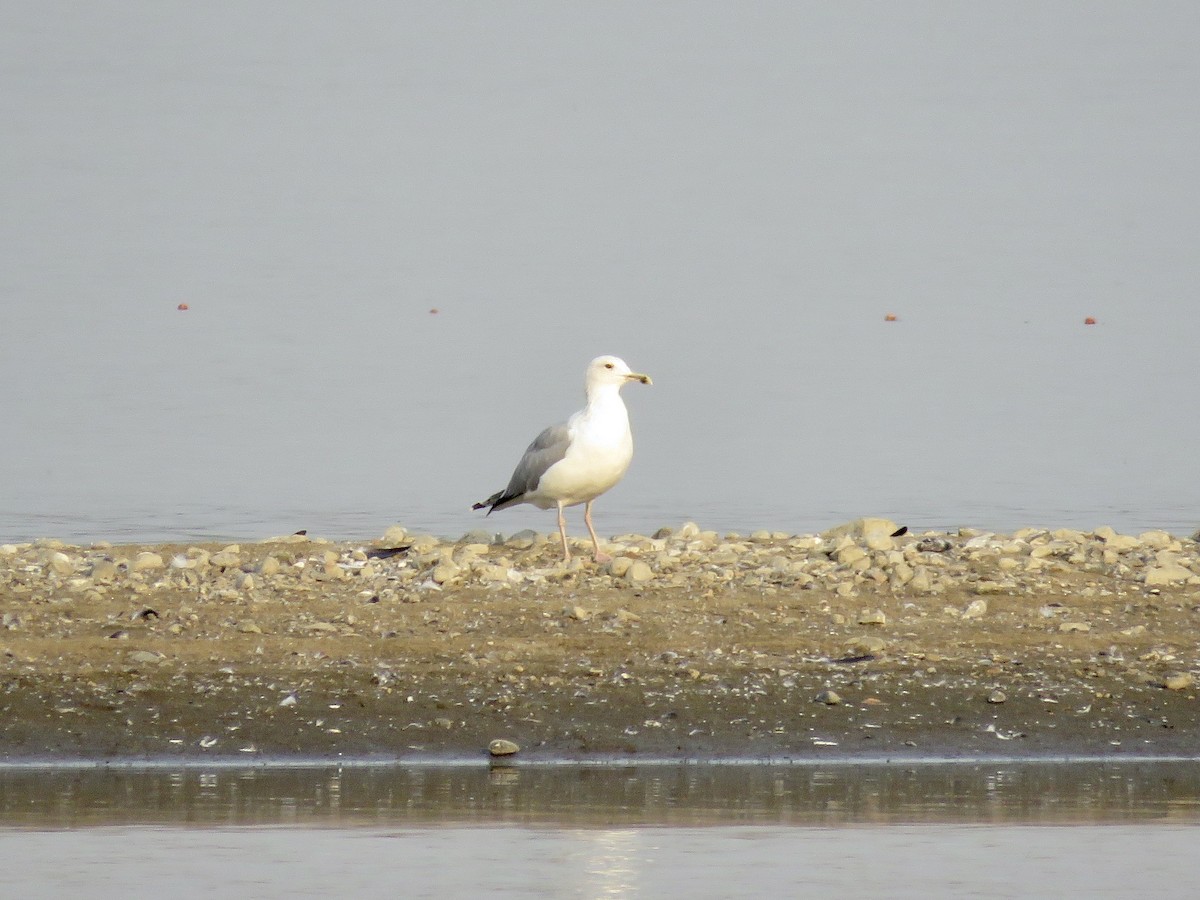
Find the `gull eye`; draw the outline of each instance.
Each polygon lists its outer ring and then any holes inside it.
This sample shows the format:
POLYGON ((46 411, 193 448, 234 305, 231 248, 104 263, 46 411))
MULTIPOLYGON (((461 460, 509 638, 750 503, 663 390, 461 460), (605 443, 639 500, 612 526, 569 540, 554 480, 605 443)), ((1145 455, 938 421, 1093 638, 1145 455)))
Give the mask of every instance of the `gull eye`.
POLYGON ((613 369, 614 367, 613 363, 609 362, 610 363, 605 363, 604 366, 607 369, 613 369))

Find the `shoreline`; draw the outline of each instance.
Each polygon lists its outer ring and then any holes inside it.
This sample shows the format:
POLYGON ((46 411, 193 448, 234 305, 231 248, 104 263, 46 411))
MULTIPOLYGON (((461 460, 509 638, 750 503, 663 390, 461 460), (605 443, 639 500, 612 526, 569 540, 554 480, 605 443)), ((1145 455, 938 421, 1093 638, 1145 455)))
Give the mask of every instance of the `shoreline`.
POLYGON ((1078 759, 1195 758, 1200 734, 1200 544, 1159 531, 1123 536, 1109 529, 903 534, 886 520, 862 519, 818 535, 718 535, 693 525, 609 541, 612 563, 561 562, 556 536, 523 531, 500 540, 479 532, 449 542, 394 527, 377 542, 328 542, 295 535, 254 544, 66 545, 52 539, 0 547, 0 662, 5 688, 0 700, 0 766, 69 764, 257 766, 293 759, 375 765, 486 764, 491 740, 511 740, 520 752, 496 761, 543 765, 701 764, 734 760, 778 764, 1078 759))

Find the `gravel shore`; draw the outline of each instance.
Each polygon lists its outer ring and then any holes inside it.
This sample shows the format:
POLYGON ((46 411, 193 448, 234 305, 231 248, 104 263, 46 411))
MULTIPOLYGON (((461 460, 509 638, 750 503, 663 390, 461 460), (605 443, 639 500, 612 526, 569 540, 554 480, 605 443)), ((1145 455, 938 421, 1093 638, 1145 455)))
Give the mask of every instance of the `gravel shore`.
POLYGON ((1111 529, 903 534, 887 520, 865 518, 819 535, 719 535, 692 525, 611 540, 612 563, 561 562, 557 537, 525 532, 504 538, 477 532, 451 542, 393 527, 376 543, 358 544, 291 536, 253 544, 72 547, 53 540, 0 546, 0 760, 220 759, 242 762, 296 756, 386 759, 485 758, 493 740, 515 743, 519 759, 646 758, 796 759, 1027 756, 1195 756, 1200 754, 1200 544, 1159 530, 1126 536, 1111 529))

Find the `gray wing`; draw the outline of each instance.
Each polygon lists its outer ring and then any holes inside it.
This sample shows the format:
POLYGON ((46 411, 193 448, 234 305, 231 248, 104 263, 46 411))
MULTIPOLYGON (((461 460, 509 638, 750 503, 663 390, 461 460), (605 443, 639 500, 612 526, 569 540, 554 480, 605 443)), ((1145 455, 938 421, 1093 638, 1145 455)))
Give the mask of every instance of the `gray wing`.
POLYGON ((503 492, 488 499, 485 503, 493 509, 501 509, 520 502, 522 497, 535 489, 544 473, 553 465, 563 459, 570 444, 570 434, 567 424, 561 423, 547 428, 540 433, 525 451, 514 472, 507 487, 503 492))

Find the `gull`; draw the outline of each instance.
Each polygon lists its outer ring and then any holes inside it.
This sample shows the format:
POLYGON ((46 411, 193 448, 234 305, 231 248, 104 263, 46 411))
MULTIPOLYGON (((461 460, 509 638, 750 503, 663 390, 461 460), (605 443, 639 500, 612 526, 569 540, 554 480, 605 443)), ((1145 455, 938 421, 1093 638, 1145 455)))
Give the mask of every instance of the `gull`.
POLYGON ((591 510, 594 499, 611 488, 624 476, 632 459, 633 445, 627 410, 619 391, 630 380, 652 385, 649 375, 633 372, 622 359, 605 354, 592 360, 587 367, 585 379, 587 404, 565 422, 548 427, 529 445, 516 467, 507 487, 473 506, 475 510, 487 508, 489 513, 527 502, 543 510, 556 506, 565 562, 571 559, 567 538, 564 508, 580 504, 585 504, 584 520, 594 544, 594 558, 599 564, 612 558, 603 553, 591 519, 591 510))

